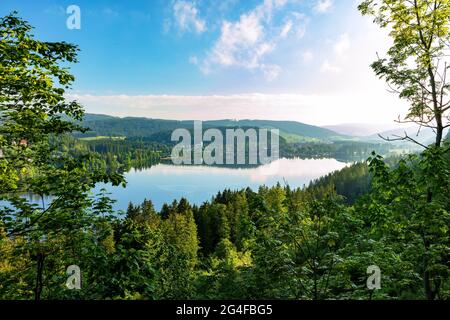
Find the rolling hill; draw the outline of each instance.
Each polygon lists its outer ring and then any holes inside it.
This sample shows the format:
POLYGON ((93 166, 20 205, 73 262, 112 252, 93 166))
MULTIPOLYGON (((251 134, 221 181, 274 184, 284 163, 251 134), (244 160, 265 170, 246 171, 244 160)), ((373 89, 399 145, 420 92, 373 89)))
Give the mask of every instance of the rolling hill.
MULTIPOLYGON (((149 137, 162 132, 172 131, 178 128, 192 129, 194 121, 190 120, 183 121, 129 117, 122 118, 105 115, 91 114, 86 114, 82 125, 92 130, 84 134, 77 134, 78 137, 113 136, 114 137, 122 136, 129 137, 149 137)), ((280 135, 288 142, 326 142, 348 140, 353 139, 348 136, 339 134, 331 130, 325 128, 292 121, 251 120, 215 120, 211 121, 203 121, 203 128, 247 128, 251 127, 255 128, 280 129, 280 135)))

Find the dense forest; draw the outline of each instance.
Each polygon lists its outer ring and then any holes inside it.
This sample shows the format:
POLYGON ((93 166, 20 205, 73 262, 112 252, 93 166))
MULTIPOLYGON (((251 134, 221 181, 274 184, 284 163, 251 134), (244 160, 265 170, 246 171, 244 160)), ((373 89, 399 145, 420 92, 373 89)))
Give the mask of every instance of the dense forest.
MULTIPOLYGON (((149 167, 163 159, 168 159, 171 155, 171 150, 178 141, 172 141, 171 136, 174 129, 185 129, 190 132, 193 144, 194 140, 194 121, 179 121, 126 117, 121 118, 87 113, 79 124, 89 130, 82 132, 76 132, 72 135, 77 139, 79 143, 84 145, 91 151, 99 153, 109 163, 111 158, 117 158, 122 168, 129 168, 131 162, 133 167, 149 167)), ((410 145, 370 141, 359 141, 352 137, 340 135, 330 130, 297 122, 279 121, 243 120, 239 121, 225 120, 216 120, 214 121, 204 121, 202 133, 211 128, 219 130, 225 138, 227 129, 237 130, 241 128, 245 132, 250 129, 275 129, 279 130, 279 156, 287 158, 335 158, 346 162, 367 160, 373 150, 384 156, 389 156, 413 150, 410 145)), ((248 160, 248 144, 246 144, 246 157, 248 160)), ((203 143, 204 148, 209 143, 203 143)))
MULTIPOLYGON (((112 136, 117 135, 131 137, 147 137, 161 133, 170 133, 177 128, 192 129, 194 121, 184 121, 153 119, 129 117, 121 118, 103 115, 91 114, 86 114, 80 124, 91 129, 89 132, 75 134, 79 137, 112 136)), ((350 137, 341 135, 333 131, 319 127, 292 121, 247 120, 216 120, 212 121, 203 121, 202 125, 205 129, 212 128, 254 128, 279 129, 282 136, 288 137, 293 141, 335 141, 352 139, 350 137)), ((170 134, 167 135, 170 142, 170 134)))
MULTIPOLYGON (((89 151, 97 154, 103 159, 108 167, 114 169, 119 168, 123 171, 127 171, 131 168, 143 168, 150 167, 164 160, 169 160, 171 156, 171 151, 176 142, 170 141, 170 135, 165 132, 159 135, 155 135, 148 137, 119 137, 115 136, 109 137, 104 136, 78 139, 68 136, 61 138, 61 147, 66 150, 76 150, 89 151)), ((283 137, 279 137, 279 157, 288 158, 334 158, 345 162, 362 161, 366 160, 373 151, 386 156, 395 156, 398 147, 390 145, 386 143, 372 143, 341 141, 326 143, 288 143, 283 137)), ((246 156, 246 163, 249 163, 249 145, 247 142, 245 146, 246 156)), ((226 144, 222 153, 226 155, 226 144)), ((209 144, 204 142, 203 149, 209 144)), ((236 143, 235 148, 235 155, 236 153, 237 145, 236 143)))
MULTIPOLYGON (((449 22, 450 4, 446 2, 434 10, 416 6, 408 7, 404 16, 398 17, 399 8, 391 8, 392 1, 384 0, 381 7, 373 7, 373 1, 364 1, 359 8, 363 14, 375 15, 381 26, 397 22, 393 36, 400 39, 389 53, 392 57, 374 63, 372 67, 378 75, 402 90, 399 95, 412 103, 407 120, 435 126, 436 142, 422 147, 422 152, 407 155, 388 161, 373 151, 366 161, 314 181, 307 188, 292 189, 288 186, 261 187, 257 190, 224 190, 200 206, 192 205, 185 199, 166 204, 157 213, 150 199, 140 204, 130 204, 124 217, 112 210, 113 199, 104 191, 92 196, 90 192, 98 182, 126 185, 122 172, 128 168, 160 160, 170 148, 167 144, 138 137, 123 137, 114 130, 107 139, 74 139, 73 135, 87 131, 82 125, 84 110, 76 101, 69 101, 63 96, 75 79, 65 66, 76 61, 78 48, 71 44, 39 41, 34 38, 31 25, 14 13, 0 19, 0 299, 313 299, 450 299, 449 229, 450 225, 450 144, 443 137, 449 110, 445 102, 448 86, 436 80, 432 67, 444 55, 442 45, 450 40, 448 28, 428 27, 449 22), (66 286, 68 266, 78 265, 82 275, 80 290, 71 290, 66 286), (381 283, 375 289, 367 286, 368 270, 374 266, 381 271, 381 283), (42 198, 52 194, 52 202, 47 205, 29 201, 22 196, 26 193, 42 198), (405 23, 416 16, 432 22, 418 28, 405 23), (416 68, 412 72, 406 61, 412 54, 409 49, 416 46, 416 68), (433 47, 433 36, 444 40, 433 47), (419 84, 431 91, 419 90, 419 84)), ((312 145, 297 145, 304 149, 321 147, 323 154, 336 151, 308 140, 312 145)), ((343 153, 353 153, 351 146, 342 143, 343 153)), ((413 137, 404 136, 404 140, 415 142, 413 137)))

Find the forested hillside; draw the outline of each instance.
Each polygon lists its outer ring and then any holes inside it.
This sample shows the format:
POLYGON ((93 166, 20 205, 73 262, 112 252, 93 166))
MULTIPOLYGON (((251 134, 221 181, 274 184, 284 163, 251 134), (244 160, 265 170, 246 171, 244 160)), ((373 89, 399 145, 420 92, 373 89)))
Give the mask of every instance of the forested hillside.
MULTIPOLYGON (((113 166, 121 165, 125 170, 133 167, 143 168, 150 167, 163 159, 170 160, 172 147, 178 142, 171 141, 171 132, 163 131, 148 137, 109 137, 103 136, 87 138, 80 138, 76 141, 68 135, 61 139, 61 144, 67 151, 67 148, 87 150, 94 152, 107 161, 108 165, 113 165, 113 158, 119 163, 113 166)), ((363 161, 369 157, 372 151, 376 151, 381 154, 386 155, 395 154, 397 147, 384 143, 370 143, 343 141, 328 143, 288 143, 284 137, 279 137, 279 156, 287 158, 335 158, 344 162, 363 161)), ((246 159, 248 159, 248 143, 246 146, 246 159)), ((215 128, 222 131, 225 137, 225 128, 215 128)), ((226 151, 226 145, 224 145, 224 155, 226 151)), ((208 146, 208 143, 204 143, 203 147, 208 146)), ((191 134, 192 140, 194 135, 191 134)), ((236 151, 237 145, 234 146, 236 151)))
MULTIPOLYGON (((81 124, 91 130, 87 134, 77 136, 115 136, 138 137, 148 137, 161 132, 171 132, 178 128, 193 129, 193 121, 180 121, 129 117, 121 118, 102 115, 86 114, 81 124)), ((350 139, 350 137, 340 135, 333 131, 315 126, 305 124, 291 121, 248 120, 241 120, 237 121, 231 120, 219 120, 215 121, 203 121, 202 124, 205 129, 226 127, 237 128, 255 128, 276 129, 280 129, 280 135, 296 142, 305 141, 330 141, 350 139)))

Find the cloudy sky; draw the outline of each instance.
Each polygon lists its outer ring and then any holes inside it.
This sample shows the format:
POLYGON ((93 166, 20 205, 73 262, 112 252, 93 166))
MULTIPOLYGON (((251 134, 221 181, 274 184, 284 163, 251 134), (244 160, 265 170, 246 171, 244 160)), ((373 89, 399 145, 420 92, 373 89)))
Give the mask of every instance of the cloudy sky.
POLYGON ((77 79, 68 97, 76 99, 84 104, 88 112, 124 116, 144 116, 153 118, 194 119, 250 118, 255 119, 293 120, 319 125, 346 123, 390 123, 405 111, 405 104, 388 92, 385 83, 374 76, 369 66, 379 52, 381 56, 389 45, 387 34, 377 28, 368 17, 361 17, 356 8, 358 0, 136 0, 131 1, 107 0, 74 0, 68 1, 46 0, 0 0, 0 15, 16 10, 36 27, 34 34, 41 39, 56 41, 63 40, 77 44, 81 48, 79 63, 71 68, 77 79), (66 27, 67 7, 72 4, 78 5, 81 11, 81 30, 71 30, 66 27))

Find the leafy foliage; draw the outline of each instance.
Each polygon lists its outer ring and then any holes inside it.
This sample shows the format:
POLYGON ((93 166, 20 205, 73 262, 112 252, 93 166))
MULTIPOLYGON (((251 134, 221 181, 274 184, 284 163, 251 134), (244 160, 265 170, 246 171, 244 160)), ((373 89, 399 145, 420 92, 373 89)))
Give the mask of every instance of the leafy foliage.
MULTIPOLYGON (((393 44, 387 52, 387 57, 379 57, 372 65, 374 72, 381 78, 385 78, 392 90, 398 93, 399 97, 408 101, 410 105, 409 111, 404 120, 398 122, 411 122, 416 123, 423 127, 432 128, 436 133, 435 145, 440 146, 444 139, 444 129, 450 126, 450 102, 448 98, 449 85, 447 76, 450 66, 447 53, 450 45, 450 31, 448 23, 450 16, 450 0, 413 0, 409 1, 387 0, 365 0, 358 6, 363 15, 370 15, 374 17, 374 22, 383 28, 389 29, 393 44)), ((406 134, 401 140, 407 140, 418 143, 415 139, 406 134)))
MULTIPOLYGON (((130 204, 124 218, 112 211, 112 201, 104 189, 97 196, 90 193, 97 182, 125 184, 121 174, 124 158, 131 167, 140 150, 151 145, 146 139, 94 141, 82 144, 71 137, 83 116, 82 106, 64 99, 64 93, 74 78, 61 64, 76 61, 76 47, 65 43, 48 43, 34 40, 29 24, 13 14, 0 19, 0 299, 328 299, 448 299, 450 294, 449 266, 450 186, 450 159, 448 142, 428 146, 424 152, 389 161, 374 152, 366 163, 357 164, 311 183, 306 189, 292 189, 288 186, 261 187, 257 190, 224 190, 200 206, 192 206, 185 198, 165 205, 158 213, 149 199, 140 204, 130 204), (81 290, 66 289, 66 267, 78 264, 82 273, 81 290), (367 267, 377 265, 381 271, 381 290, 372 291, 366 287, 367 267), (123 158, 106 160, 98 155, 116 152, 123 158)), ((378 20, 382 25, 391 6, 400 3, 385 0, 378 20)), ((399 22, 395 36, 416 32, 399 22)), ((362 3, 362 12, 373 13, 374 0, 362 3)), ((402 55, 406 49, 400 41, 397 48, 402 55)), ((402 11, 415 12, 412 8, 399 6, 402 11)), ((149 159, 156 154, 145 153, 143 158, 149 159)), ((419 13, 427 12, 423 6, 419 13)))

